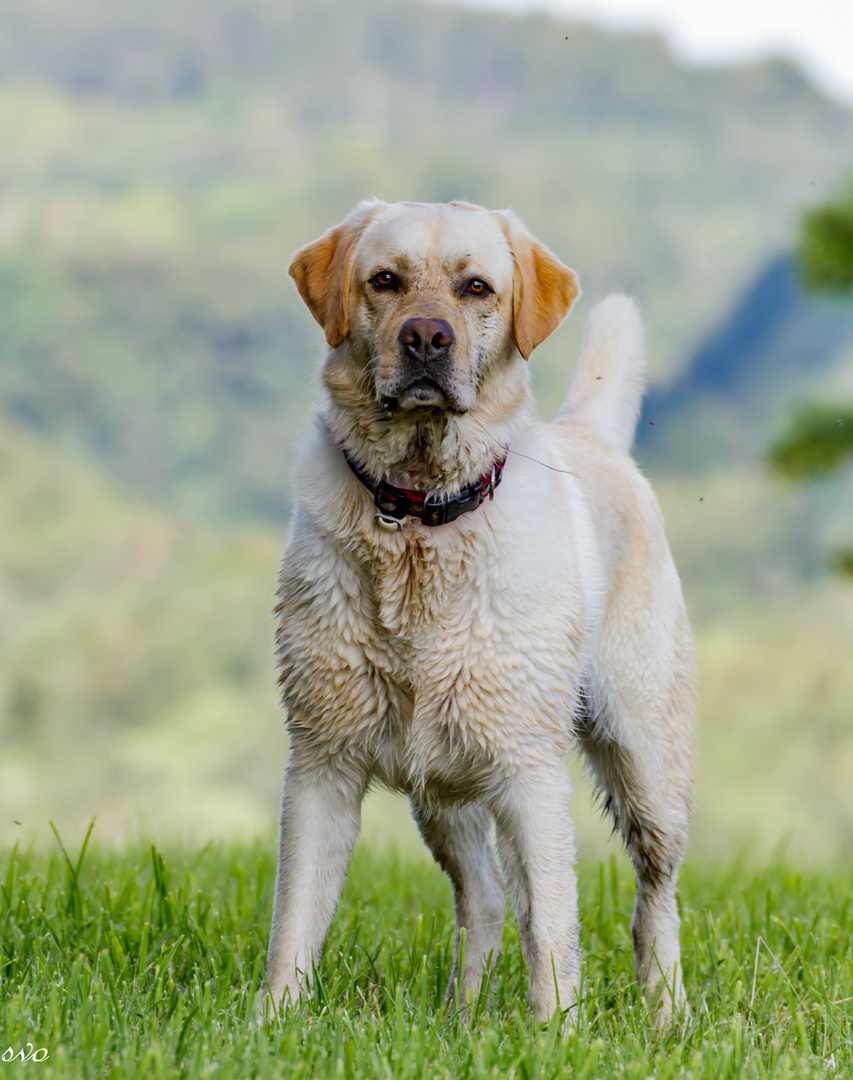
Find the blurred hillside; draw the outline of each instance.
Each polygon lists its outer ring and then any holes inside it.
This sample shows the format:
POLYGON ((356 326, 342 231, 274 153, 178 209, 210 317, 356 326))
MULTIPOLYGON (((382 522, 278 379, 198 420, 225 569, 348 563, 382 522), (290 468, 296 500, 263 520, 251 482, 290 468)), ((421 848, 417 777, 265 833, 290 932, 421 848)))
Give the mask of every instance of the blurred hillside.
POLYGON ((706 336, 673 381, 652 387, 644 402, 636 449, 637 457, 656 480, 670 518, 670 536, 691 603, 692 615, 701 621, 728 613, 750 598, 773 599, 821 579, 832 559, 832 548, 853 532, 853 476, 846 470, 803 492, 771 480, 766 472, 766 453, 771 440, 801 411, 803 401, 823 403, 842 412, 853 397, 853 300, 818 297, 805 290, 792 254, 773 256, 747 285, 727 315, 706 336), (683 512, 693 497, 693 514, 683 512))
POLYGON ((710 332, 676 378, 664 387, 656 387, 646 397, 639 441, 653 467, 695 472, 734 459, 753 460, 764 454, 768 428, 805 395, 819 395, 829 401, 853 396, 853 302, 848 298, 830 298, 806 292, 793 254, 774 256, 744 290, 728 317, 710 332))
MULTIPOLYGON (((825 854, 850 839, 853 796, 839 793, 853 693, 853 596, 821 578, 835 535, 853 531, 850 477, 842 475, 816 489, 792 492, 763 474, 762 451, 796 397, 810 391, 829 398, 851 382, 850 307, 804 301, 786 258, 800 209, 829 191, 850 163, 853 113, 825 100, 790 63, 774 62, 715 70, 680 68, 655 35, 619 35, 539 16, 515 18, 405 0, 280 0, 81 1, 0 0, 0 836, 44 835, 51 814, 73 834, 98 812, 105 837, 139 827, 216 834, 274 821, 285 748, 275 701, 268 609, 287 516, 291 448, 311 413, 322 337, 285 275, 290 255, 371 193, 389 200, 462 198, 516 209, 536 233, 579 272, 585 293, 575 315, 531 360, 541 412, 551 414, 565 391, 579 330, 589 306, 610 287, 633 291, 644 308, 654 386, 638 452, 660 493, 704 655, 697 835, 706 846, 801 829, 800 849, 825 854)), ((397 834, 400 806, 382 803, 380 832, 397 834)))
POLYGON ((282 769, 283 740, 270 659, 271 609, 278 538, 254 530, 214 534, 162 510, 134 504, 108 481, 79 462, 63 460, 6 420, 0 426, 0 771, 0 837, 16 836, 12 818, 43 834, 47 816, 35 823, 30 815, 47 804, 56 821, 79 827, 82 815, 99 813, 102 835, 118 837, 155 811, 161 824, 207 823, 215 831, 237 821, 260 827, 252 778, 263 753, 280 760, 271 772, 267 793, 274 807, 282 769))
MULTIPOLYGON (((389 200, 464 197, 492 206, 510 205, 579 273, 589 301, 613 286, 636 292, 648 322, 653 373, 664 381, 675 376, 704 333, 729 308, 762 259, 788 241, 796 211, 834 182, 853 142, 853 114, 823 99, 793 66, 778 62, 715 71, 680 69, 654 35, 617 35, 541 17, 517 18, 398 0, 291 2, 188 0, 173 4, 0 0, 0 312, 0 408, 61 446, 86 448, 127 488, 215 520, 286 520, 288 446, 313 397, 311 375, 322 342, 285 275, 289 255, 371 193, 389 200)), ((534 362, 544 410, 553 409, 564 391, 583 304, 567 331, 542 347, 534 362)))

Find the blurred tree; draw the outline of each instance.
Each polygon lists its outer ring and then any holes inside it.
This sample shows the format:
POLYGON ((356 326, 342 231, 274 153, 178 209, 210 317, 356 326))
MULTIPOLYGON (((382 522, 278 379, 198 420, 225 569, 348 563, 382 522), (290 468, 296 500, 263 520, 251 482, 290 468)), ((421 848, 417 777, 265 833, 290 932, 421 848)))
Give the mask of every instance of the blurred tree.
MULTIPOLYGON (((840 468, 848 458, 853 457, 853 405, 839 407, 809 403, 803 406, 785 435, 770 447, 767 460, 774 471, 791 479, 800 480, 828 474, 840 468)), ((802 277, 808 289, 829 294, 853 296, 853 184, 849 192, 841 200, 811 209, 803 217, 798 253, 802 277)), ((836 569, 849 576, 853 576, 853 547, 837 554, 836 569)))
POLYGON ((792 479, 801 479, 828 473, 837 469, 848 455, 853 454, 853 407, 838 408, 811 404, 802 408, 785 437, 772 446, 769 455, 770 463, 776 471, 792 479))
POLYGON ((810 289, 831 293, 846 293, 853 288, 853 184, 848 195, 840 201, 813 208, 804 215, 799 248, 799 258, 804 281, 810 289))

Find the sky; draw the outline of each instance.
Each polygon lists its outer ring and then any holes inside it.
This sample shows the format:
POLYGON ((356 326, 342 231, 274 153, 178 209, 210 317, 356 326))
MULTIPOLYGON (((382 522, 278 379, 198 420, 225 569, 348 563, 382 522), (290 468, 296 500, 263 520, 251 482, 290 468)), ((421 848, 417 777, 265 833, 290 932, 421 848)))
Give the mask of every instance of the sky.
POLYGON ((670 40, 675 57, 694 63, 728 63, 774 55, 784 55, 797 61, 823 91, 853 106, 853 0, 714 0, 713 4, 705 0, 464 0, 468 5, 514 11, 544 10, 617 28, 660 30, 670 40))

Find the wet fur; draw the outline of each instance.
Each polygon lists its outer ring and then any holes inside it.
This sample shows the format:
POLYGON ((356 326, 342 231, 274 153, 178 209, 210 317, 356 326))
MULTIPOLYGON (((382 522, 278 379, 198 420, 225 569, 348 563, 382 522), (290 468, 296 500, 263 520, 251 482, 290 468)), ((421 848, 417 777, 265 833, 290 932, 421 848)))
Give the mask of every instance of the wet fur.
POLYGON ((493 213, 465 204, 368 204, 295 256, 291 273, 330 344, 322 375, 328 401, 296 463, 297 509, 279 580, 277 654, 292 746, 282 805, 279 865, 267 970, 268 999, 274 1006, 298 995, 312 974, 345 877, 366 788, 376 782, 408 794, 420 832, 454 886, 457 927, 467 932, 465 971, 455 970, 453 990, 473 990, 500 949, 505 887, 510 891, 529 968, 531 1005, 542 1018, 574 1006, 581 977, 567 751, 579 744, 637 870, 637 905, 632 923, 638 976, 662 1026, 683 1002, 675 889, 689 814, 693 659, 691 635, 656 500, 629 455, 644 376, 642 328, 631 300, 613 296, 593 311, 566 402, 551 426, 532 420, 526 358, 563 318, 578 292, 576 277, 508 212, 493 213), (398 533, 377 529, 371 497, 347 467, 342 448, 373 476, 439 493, 454 493, 510 454, 495 500, 434 530, 410 519, 398 533), (382 395, 401 386, 399 327, 411 314, 450 321, 456 336, 439 406, 387 412, 382 395), (400 289, 381 295, 371 283, 378 266, 399 273, 400 289), (464 282, 472 275, 488 278, 493 294, 472 301, 464 282), (495 825, 500 868, 490 839, 495 825))

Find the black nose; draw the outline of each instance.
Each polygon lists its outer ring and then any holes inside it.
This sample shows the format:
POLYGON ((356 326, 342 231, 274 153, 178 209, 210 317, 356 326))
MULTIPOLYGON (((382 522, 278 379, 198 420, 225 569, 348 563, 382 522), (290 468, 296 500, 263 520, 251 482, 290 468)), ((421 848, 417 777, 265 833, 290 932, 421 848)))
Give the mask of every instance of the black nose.
POLYGON ((455 341, 455 336, 452 326, 444 319, 415 317, 407 320, 400 329, 398 340, 404 354, 411 358, 425 363, 446 358, 455 341))

